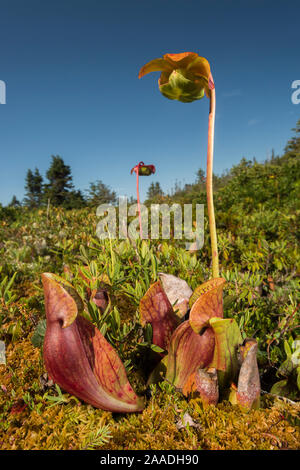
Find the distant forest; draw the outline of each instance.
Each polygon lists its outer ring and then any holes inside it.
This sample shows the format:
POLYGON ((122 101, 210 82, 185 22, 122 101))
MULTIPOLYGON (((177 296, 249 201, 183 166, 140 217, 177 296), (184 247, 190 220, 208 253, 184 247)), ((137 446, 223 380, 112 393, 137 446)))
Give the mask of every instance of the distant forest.
MULTIPOLYGON (((237 207, 247 213, 250 209, 259 204, 263 204, 269 208, 287 207, 291 209, 299 207, 300 183, 300 119, 294 130, 294 136, 288 141, 283 156, 275 156, 273 151, 271 158, 262 163, 258 163, 255 158, 249 160, 242 158, 239 164, 234 166, 228 171, 220 176, 214 175, 213 179, 216 209, 230 211, 234 206, 237 211, 237 207)), ((25 198, 20 202, 15 195, 5 209, 0 205, 0 216, 8 215, 10 210, 19 210, 26 207, 31 209, 45 207, 50 204, 56 207, 62 207, 66 209, 77 209, 107 203, 115 204, 117 201, 116 192, 100 180, 90 183, 89 189, 84 193, 73 186, 71 167, 65 163, 62 157, 58 155, 52 155, 50 166, 46 173, 46 183, 38 168, 28 169, 25 179, 25 198)), ((164 193, 159 182, 152 182, 147 193, 146 204, 162 202, 167 203, 178 202, 183 204, 188 203, 205 203, 206 198, 205 189, 205 172, 201 167, 197 172, 195 182, 181 186, 178 182, 169 195, 164 193)), ((134 202, 133 198, 130 202, 134 202)))

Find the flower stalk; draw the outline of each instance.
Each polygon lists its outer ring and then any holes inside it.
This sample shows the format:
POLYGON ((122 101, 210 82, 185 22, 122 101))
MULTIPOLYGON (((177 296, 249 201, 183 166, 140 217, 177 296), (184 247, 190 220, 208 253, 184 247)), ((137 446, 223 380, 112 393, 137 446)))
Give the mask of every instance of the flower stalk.
POLYGON ((136 174, 136 180, 137 198, 138 212, 139 220, 140 234, 140 238, 143 239, 142 223, 141 218, 140 198, 139 193, 139 171, 137 171, 136 174))
POLYGON ((214 141, 215 116, 216 100, 215 88, 213 80, 211 74, 209 79, 210 93, 210 106, 208 122, 208 135, 207 158, 207 171, 206 180, 207 202, 209 222, 211 243, 212 261, 212 274, 213 278, 219 278, 219 264, 218 253, 217 238, 215 216, 214 210, 213 193, 213 163, 214 141))

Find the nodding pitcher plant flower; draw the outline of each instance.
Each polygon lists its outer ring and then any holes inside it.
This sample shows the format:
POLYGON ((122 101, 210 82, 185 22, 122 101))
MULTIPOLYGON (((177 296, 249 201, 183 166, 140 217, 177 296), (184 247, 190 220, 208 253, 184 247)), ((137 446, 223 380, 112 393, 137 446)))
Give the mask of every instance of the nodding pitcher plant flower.
POLYGON ((70 283, 64 279, 52 273, 43 273, 42 277, 45 299, 46 318, 47 322, 43 351, 45 366, 50 378, 67 392, 98 408, 114 412, 135 412, 143 410, 143 400, 135 394, 127 378, 125 368, 113 347, 109 344, 99 330, 83 316, 84 307, 82 299, 70 283))
POLYGON ((142 67, 139 72, 139 78, 151 72, 161 72, 158 83, 161 93, 166 97, 173 100, 177 100, 186 103, 201 99, 205 94, 210 100, 210 106, 208 126, 207 167, 206 183, 208 211, 210 231, 212 258, 212 274, 214 278, 219 278, 219 265, 218 256, 217 239, 213 200, 213 189, 212 185, 213 167, 214 127, 215 119, 215 87, 209 63, 206 58, 200 57, 197 53, 191 52, 186 52, 175 54, 166 54, 161 58, 155 59, 149 62, 142 67))
POLYGON ((151 72, 160 71, 161 75, 158 82, 161 93, 166 97, 173 100, 178 100, 184 102, 191 102, 202 98, 205 92, 208 97, 210 96, 210 79, 211 75, 209 62, 204 57, 200 57, 197 53, 188 52, 176 54, 166 54, 161 58, 152 60, 141 68, 139 74, 139 78, 151 72))
POLYGON ((150 375, 148 384, 155 383, 164 379, 171 383, 187 397, 201 397, 205 404, 217 404, 219 397, 228 399, 233 403, 237 403, 247 408, 255 408, 259 406, 260 390, 260 381, 256 357, 257 345, 255 339, 243 339, 236 321, 232 318, 223 318, 223 300, 222 296, 225 280, 221 278, 214 278, 198 286, 193 293, 185 281, 168 274, 159 273, 159 280, 150 287, 140 302, 140 317, 142 325, 151 324, 153 336, 152 343, 165 351, 158 357, 160 361, 150 375), (189 317, 186 321, 187 306, 190 307, 189 317), (176 306, 172 307, 171 301, 176 306))
POLYGON ((141 161, 135 166, 131 169, 131 173, 132 175, 134 171, 136 174, 137 179, 136 180, 137 196, 138 212, 139 216, 140 236, 141 240, 143 237, 142 227, 141 214, 140 204, 139 189, 139 176, 150 176, 150 175, 155 173, 156 170, 154 165, 146 165, 141 161))

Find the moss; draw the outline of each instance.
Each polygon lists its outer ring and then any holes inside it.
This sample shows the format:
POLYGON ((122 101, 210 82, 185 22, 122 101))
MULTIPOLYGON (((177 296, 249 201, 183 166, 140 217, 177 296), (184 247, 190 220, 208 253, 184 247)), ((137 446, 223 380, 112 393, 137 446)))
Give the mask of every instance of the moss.
MULTIPOLYGON (((299 416, 300 404, 292 404, 279 400, 266 401, 265 407, 258 410, 247 411, 226 402, 213 406, 204 407, 201 400, 197 399, 187 402, 181 394, 172 392, 172 388, 167 386, 152 391, 152 395, 142 413, 138 414, 119 415, 97 409, 79 402, 66 394, 66 403, 54 404, 48 400, 38 378, 45 372, 40 351, 32 346, 30 339, 26 338, 7 347, 7 366, 0 365, 0 445, 2 449, 74 449, 97 448, 116 450, 181 449, 197 450, 202 449, 299 449, 300 431, 293 421, 299 416), (186 411, 198 426, 178 429, 176 423, 186 411), (109 429, 109 437, 99 445, 93 441, 95 432, 103 430, 106 425, 109 429)), ((47 389, 48 394, 55 395, 55 389, 47 389)))

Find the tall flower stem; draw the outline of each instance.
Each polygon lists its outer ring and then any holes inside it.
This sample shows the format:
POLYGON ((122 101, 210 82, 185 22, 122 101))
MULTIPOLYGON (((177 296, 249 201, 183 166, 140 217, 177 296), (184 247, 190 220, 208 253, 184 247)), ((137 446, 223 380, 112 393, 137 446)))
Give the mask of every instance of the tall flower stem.
POLYGON ((206 186, 207 196, 207 200, 209 223, 211 243, 212 259, 212 272, 213 278, 219 277, 219 262, 218 255, 217 238, 215 218, 214 210, 213 195, 213 163, 214 141, 215 113, 216 101, 215 88, 213 82, 212 75, 210 78, 211 87, 210 106, 208 124, 208 136, 207 159, 206 186))
POLYGON ((137 178, 136 182, 137 188, 137 197, 138 211, 139 217, 140 235, 141 240, 143 237, 142 227, 141 214, 140 202, 139 191, 139 168, 137 168, 136 174, 137 178))

